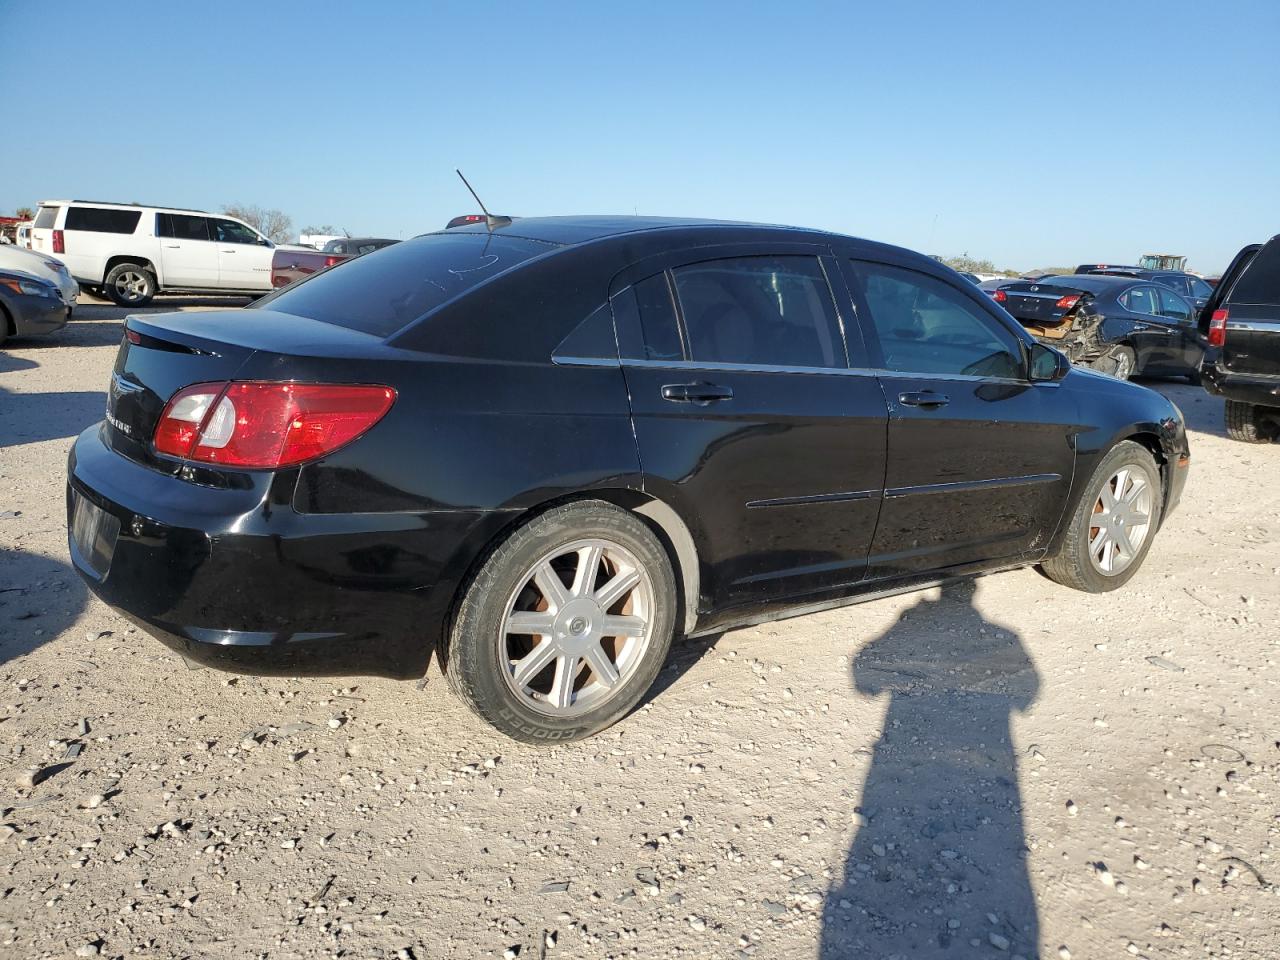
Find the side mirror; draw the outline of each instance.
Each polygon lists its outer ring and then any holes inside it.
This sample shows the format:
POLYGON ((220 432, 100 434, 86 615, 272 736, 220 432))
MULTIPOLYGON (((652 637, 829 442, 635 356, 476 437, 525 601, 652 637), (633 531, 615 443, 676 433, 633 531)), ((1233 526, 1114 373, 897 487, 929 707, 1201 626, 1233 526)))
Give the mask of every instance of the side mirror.
POLYGON ((1037 342, 1031 347, 1028 375, 1028 379, 1034 382, 1049 382, 1062 380, 1070 370, 1070 362, 1065 355, 1054 349, 1037 342))

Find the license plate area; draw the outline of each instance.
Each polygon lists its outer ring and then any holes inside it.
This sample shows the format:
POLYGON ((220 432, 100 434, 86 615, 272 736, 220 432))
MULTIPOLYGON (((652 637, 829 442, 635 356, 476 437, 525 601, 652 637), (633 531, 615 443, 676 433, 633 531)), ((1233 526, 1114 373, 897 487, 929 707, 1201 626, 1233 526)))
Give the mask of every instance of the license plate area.
POLYGON ((74 488, 72 492, 73 502, 71 538, 80 562, 100 579, 107 575, 120 529, 120 520, 95 504, 74 488))

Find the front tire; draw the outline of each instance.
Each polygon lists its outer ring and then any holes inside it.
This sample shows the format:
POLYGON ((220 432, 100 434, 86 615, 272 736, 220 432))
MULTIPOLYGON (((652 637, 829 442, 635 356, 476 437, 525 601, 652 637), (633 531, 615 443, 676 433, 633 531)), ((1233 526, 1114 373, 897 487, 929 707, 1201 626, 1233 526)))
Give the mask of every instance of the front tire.
POLYGON ((676 590, 670 560, 656 537, 638 517, 609 503, 590 501, 570 504, 544 513, 516 531, 489 556, 467 588, 448 639, 445 672, 452 688, 481 718, 511 738, 534 744, 582 739, 608 727, 631 711, 654 681, 670 649, 675 622, 676 590))
POLYGON ((1090 480, 1085 493, 1069 520, 1067 533, 1059 553, 1043 562, 1041 568, 1050 579, 1069 587, 1091 593, 1107 592, 1123 586, 1137 572, 1149 550, 1159 524, 1163 503, 1160 473, 1150 451, 1134 441, 1123 441, 1115 446, 1102 460, 1090 480))
POLYGON ((145 265, 132 262, 125 262, 116 265, 109 271, 105 280, 105 292, 113 302, 122 307, 141 307, 147 305, 154 297, 158 288, 155 274, 145 265))
POLYGON ((1261 409, 1257 405, 1230 400, 1225 401, 1225 422, 1228 435, 1233 440, 1249 443, 1266 443, 1271 439, 1266 429, 1261 409))

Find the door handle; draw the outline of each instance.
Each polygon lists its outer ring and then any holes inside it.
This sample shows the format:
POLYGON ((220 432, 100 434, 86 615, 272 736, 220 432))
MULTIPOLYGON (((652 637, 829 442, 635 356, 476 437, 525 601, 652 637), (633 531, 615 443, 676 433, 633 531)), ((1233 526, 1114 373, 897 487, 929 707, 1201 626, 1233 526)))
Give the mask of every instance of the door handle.
POLYGON ((224 250, 219 251, 226 254, 233 254, 236 252, 234 249, 230 250, 222 249, 224 250))
POLYGON ((927 408, 936 408, 944 406, 950 402, 949 397, 932 391, 912 392, 901 393, 898 398, 903 405, 927 408))
POLYGON ((730 399, 734 396, 731 387, 703 382, 664 385, 661 389, 662 398, 675 402, 709 403, 714 401, 730 399))
POLYGON ((181 245, 173 244, 175 245, 166 245, 166 248, 171 249, 181 249, 181 245))

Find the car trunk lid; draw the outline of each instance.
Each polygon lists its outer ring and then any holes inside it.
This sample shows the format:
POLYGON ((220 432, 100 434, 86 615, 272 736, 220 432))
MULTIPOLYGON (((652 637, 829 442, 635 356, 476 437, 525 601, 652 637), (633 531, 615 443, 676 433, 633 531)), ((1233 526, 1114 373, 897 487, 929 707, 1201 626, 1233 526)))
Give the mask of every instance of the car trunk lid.
POLYGON ((1001 290, 1005 295, 1002 305, 1016 319, 1025 326, 1053 328, 1062 325, 1080 305, 1092 299, 1092 293, 1087 290, 1065 286, 1027 282, 1019 282, 1002 286, 1001 290))
MULTIPOLYGON (((192 384, 232 381, 252 357, 265 352, 273 357, 298 356, 342 358, 365 353, 382 345, 379 339, 348 329, 300 317, 261 310, 232 310, 129 316, 111 378, 106 411, 108 437, 113 448, 129 458, 173 473, 178 467, 173 461, 155 455, 152 445, 155 428, 171 396, 192 384)), ((287 371, 287 364, 277 362, 272 367, 287 371)))

